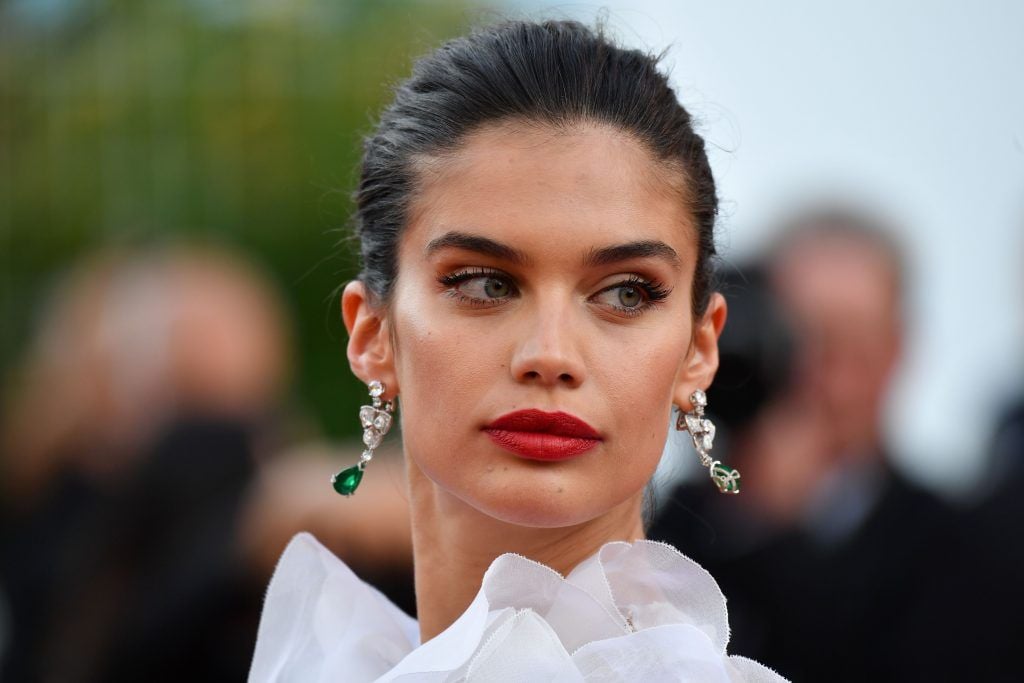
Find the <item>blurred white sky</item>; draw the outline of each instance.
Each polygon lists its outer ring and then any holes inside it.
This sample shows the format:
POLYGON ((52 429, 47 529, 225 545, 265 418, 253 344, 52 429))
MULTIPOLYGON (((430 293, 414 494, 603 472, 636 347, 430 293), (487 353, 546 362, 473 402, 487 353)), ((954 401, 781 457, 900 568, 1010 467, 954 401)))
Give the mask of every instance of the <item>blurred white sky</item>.
POLYGON ((574 17, 589 21, 604 7, 616 36, 629 44, 657 51, 672 46, 665 63, 682 102, 702 123, 723 202, 720 242, 725 256, 739 259, 763 245, 775 220, 796 201, 825 194, 852 197, 884 211, 898 223, 911 265, 910 326, 906 360, 891 399, 886 426, 900 463, 917 479, 955 494, 981 475, 985 445, 1000 407, 1014 391, 1024 391, 1024 63, 1024 3, 1006 1, 818 3, 805 0, 780 0, 770 3, 724 1, 658 0, 594 3, 553 3, 519 0, 526 16, 574 17))

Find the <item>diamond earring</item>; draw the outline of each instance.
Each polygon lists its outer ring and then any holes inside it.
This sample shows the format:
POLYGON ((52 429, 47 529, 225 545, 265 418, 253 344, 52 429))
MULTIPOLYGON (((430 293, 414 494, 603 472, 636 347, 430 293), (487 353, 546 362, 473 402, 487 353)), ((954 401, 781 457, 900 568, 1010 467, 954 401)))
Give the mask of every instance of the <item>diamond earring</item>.
POLYGON ((713 460, 709 453, 712 449, 715 432, 715 427, 711 420, 704 417, 704 410, 707 405, 707 399, 705 393, 700 389, 696 389, 690 396, 690 401, 694 408, 693 412, 684 412, 680 409, 680 414, 677 419, 676 429, 689 432, 692 438, 694 447, 698 454, 702 465, 709 468, 709 475, 721 492, 738 494, 740 490, 740 475, 739 471, 723 464, 717 460, 713 460))
POLYGON ((358 464, 341 471, 332 476, 331 481, 335 490, 342 495, 351 496, 360 484, 366 464, 373 458, 373 452, 380 444, 384 435, 391 428, 393 405, 392 400, 383 405, 381 397, 386 389, 382 381, 372 379, 367 386, 372 400, 372 405, 364 405, 360 407, 359 414, 360 423, 364 429, 363 442, 366 447, 362 453, 358 464))

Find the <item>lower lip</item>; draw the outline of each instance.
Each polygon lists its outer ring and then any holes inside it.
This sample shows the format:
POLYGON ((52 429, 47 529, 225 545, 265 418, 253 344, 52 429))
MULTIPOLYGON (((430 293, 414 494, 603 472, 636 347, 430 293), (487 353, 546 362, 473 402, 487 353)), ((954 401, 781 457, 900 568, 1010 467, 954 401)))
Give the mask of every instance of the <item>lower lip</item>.
POLYGON ((546 433, 515 431, 496 429, 485 429, 486 434, 498 445, 524 458, 546 461, 556 461, 565 460, 579 455, 591 449, 599 443, 599 439, 565 436, 546 433))

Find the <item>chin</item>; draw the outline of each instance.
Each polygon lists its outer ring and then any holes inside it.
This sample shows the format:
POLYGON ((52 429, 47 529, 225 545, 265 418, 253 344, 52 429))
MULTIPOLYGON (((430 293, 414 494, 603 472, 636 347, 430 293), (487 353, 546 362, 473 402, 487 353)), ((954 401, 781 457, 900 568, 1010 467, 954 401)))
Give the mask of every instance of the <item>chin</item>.
POLYGON ((517 526, 548 529, 571 527, 589 522, 610 512, 631 498, 637 491, 618 492, 598 491, 592 486, 566 481, 522 482, 518 485, 504 486, 495 491, 481 490, 474 491, 472 497, 464 497, 463 500, 483 514, 503 522, 517 526))

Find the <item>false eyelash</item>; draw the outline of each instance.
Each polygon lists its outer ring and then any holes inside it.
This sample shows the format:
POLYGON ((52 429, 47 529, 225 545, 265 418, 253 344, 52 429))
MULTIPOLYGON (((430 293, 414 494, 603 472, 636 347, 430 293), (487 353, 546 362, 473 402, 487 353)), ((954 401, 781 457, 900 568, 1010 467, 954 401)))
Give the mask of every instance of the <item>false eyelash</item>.
POLYGON ((439 283, 448 287, 444 294, 463 304, 473 307, 485 307, 493 300, 489 299, 482 299, 468 296, 453 287, 461 282, 479 277, 489 277, 507 282, 514 291, 516 289, 511 277, 500 271, 479 267, 474 267, 437 277, 439 283))
POLYGON ((673 289, 665 287, 660 281, 653 279, 648 280, 632 273, 628 278, 607 287, 601 291, 613 290, 623 286, 630 286, 638 288, 645 292, 646 300, 642 306, 633 308, 613 306, 618 312, 630 317, 641 315, 650 309, 661 304, 669 295, 673 289))
POLYGON ((478 267, 473 267, 468 269, 449 274, 443 275, 438 277, 438 282, 448 285, 453 285, 472 278, 486 276, 508 280, 508 276, 500 271, 478 267))
POLYGON ((672 292, 671 288, 667 288, 659 281, 652 279, 645 279, 635 275, 631 275, 625 280, 617 283, 609 288, 612 288, 626 285, 638 287, 644 290, 648 296, 648 302, 662 301, 672 292))

